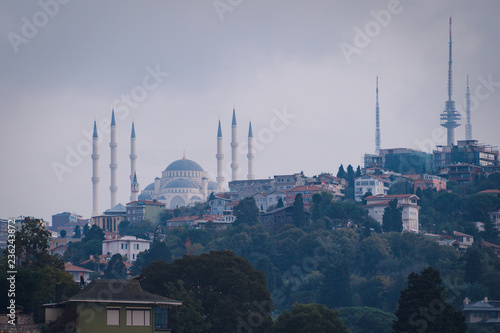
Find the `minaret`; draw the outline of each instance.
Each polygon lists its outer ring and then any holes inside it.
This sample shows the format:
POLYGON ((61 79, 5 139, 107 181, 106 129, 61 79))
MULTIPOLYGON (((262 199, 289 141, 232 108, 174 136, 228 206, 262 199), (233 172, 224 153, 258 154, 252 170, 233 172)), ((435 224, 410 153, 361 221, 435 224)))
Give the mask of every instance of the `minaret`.
POLYGON ((99 191, 98 193, 99 181, 100 179, 98 175, 98 162, 99 158, 98 149, 98 135, 97 131, 96 120, 94 120, 93 139, 92 138, 93 144, 93 151, 91 156, 93 161, 92 163, 93 167, 93 174, 91 179, 92 181, 93 203, 92 217, 99 215, 99 210, 98 206, 99 198, 99 191))
POLYGON ((131 167, 131 171, 130 178, 132 186, 131 187, 131 195, 130 199, 131 201, 135 201, 138 199, 133 200, 132 198, 134 194, 133 193, 133 182, 135 177, 136 171, 136 161, 137 157, 136 152, 136 142, 135 127, 134 122, 132 122, 131 139, 131 151, 130 155, 131 167))
POLYGON ((376 154, 378 155, 380 152, 381 147, 380 128, 380 115, 379 108, 378 89, 378 75, 376 78, 376 123, 375 140, 376 154))
POLYGON ((130 200, 133 201, 137 201, 138 199, 138 194, 140 190, 140 186, 138 182, 137 181, 137 177, 135 171, 133 177, 131 184, 131 195, 130 200))
POLYGON ((253 139, 253 135, 251 121, 249 123, 248 144, 248 152, 247 156, 248 160, 248 177, 247 175, 248 180, 252 180, 256 177, 254 175, 254 171, 253 160, 255 155, 254 154, 253 139))
POLYGON ((467 74, 467 81, 466 100, 466 120, 467 122, 465 127, 466 133, 466 140, 472 140, 472 131, 471 118, 470 99, 469 77, 467 74))
POLYGON ((237 139, 237 125, 235 113, 235 109, 233 106, 232 127, 232 139, 231 143, 232 153, 232 161, 231 165, 232 173, 232 181, 238 180, 238 172, 237 153, 238 144, 237 139))
POLYGON ((117 153, 116 130, 116 126, 114 113, 114 109, 112 110, 111 131, 111 139, 110 143, 111 153, 111 161, 110 165, 111 175, 111 184, 110 188, 111 196, 111 208, 115 207, 117 203, 117 198, 116 200, 117 193, 117 189, 118 189, 116 180, 117 160, 117 153))
POLYGON ((218 192, 223 192, 223 184, 225 180, 224 176, 223 165, 223 160, 224 156, 223 151, 223 139, 220 118, 219 120, 218 126, 217 143, 217 152, 216 156, 217 162, 217 175, 216 179, 218 187, 218 192))
POLYGON ((452 20, 450 16, 449 27, 449 59, 448 82, 448 101, 445 102, 445 109, 441 115, 441 126, 447 128, 447 145, 450 146, 454 144, 454 129, 460 125, 461 115, 456 111, 455 106, 455 101, 452 100, 452 36, 452 29, 451 31, 452 20))

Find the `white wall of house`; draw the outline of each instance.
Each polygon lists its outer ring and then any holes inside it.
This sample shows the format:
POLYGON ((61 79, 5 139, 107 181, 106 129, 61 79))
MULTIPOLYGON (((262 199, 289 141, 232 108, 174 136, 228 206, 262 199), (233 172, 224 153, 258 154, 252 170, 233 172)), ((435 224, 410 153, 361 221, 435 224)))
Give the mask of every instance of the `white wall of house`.
POLYGON ((148 240, 141 239, 134 236, 124 236, 117 239, 103 241, 102 248, 103 254, 108 254, 113 255, 117 253, 121 255, 126 257, 129 262, 135 261, 137 259, 137 255, 141 252, 148 250, 152 241, 148 240))
POLYGON ((375 178, 368 175, 364 175, 355 179, 354 183, 355 185, 355 201, 361 202, 365 193, 371 192, 373 196, 374 195, 383 194, 387 194, 389 189, 386 185, 386 183, 380 180, 375 178))

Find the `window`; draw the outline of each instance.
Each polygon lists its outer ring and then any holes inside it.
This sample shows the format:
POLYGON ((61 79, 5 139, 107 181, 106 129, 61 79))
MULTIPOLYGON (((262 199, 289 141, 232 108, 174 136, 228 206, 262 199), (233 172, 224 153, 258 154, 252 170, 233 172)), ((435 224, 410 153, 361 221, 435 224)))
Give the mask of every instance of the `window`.
POLYGON ((169 328, 168 315, 168 310, 169 309, 165 308, 156 307, 155 311, 156 313, 155 318, 155 328, 160 329, 165 329, 169 328))
POLYGON ((107 325, 119 325, 119 316, 120 310, 118 309, 107 309, 107 325))
POLYGON ((133 309, 135 310, 127 310, 127 326, 150 326, 150 310, 139 310, 133 309))

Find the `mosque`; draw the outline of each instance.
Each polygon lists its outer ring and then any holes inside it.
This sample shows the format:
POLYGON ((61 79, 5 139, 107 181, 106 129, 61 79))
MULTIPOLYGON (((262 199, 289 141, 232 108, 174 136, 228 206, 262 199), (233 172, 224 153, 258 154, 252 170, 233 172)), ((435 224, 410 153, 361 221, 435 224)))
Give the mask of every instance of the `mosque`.
MULTIPOLYGON (((184 157, 169 164, 161 174, 161 177, 157 177, 139 194, 140 188, 137 178, 136 162, 137 158, 136 145, 135 125, 133 121, 130 140, 130 159, 131 163, 130 182, 130 201, 156 201, 164 203, 167 208, 174 208, 193 205, 198 202, 205 202, 211 193, 219 193, 224 191, 224 184, 225 180, 223 166, 223 140, 221 123, 219 119, 217 138, 217 173, 216 182, 211 181, 208 177, 208 173, 197 163, 184 157)), ((118 189, 116 181, 117 159, 116 124, 113 109, 111 123, 111 139, 110 143, 111 157, 110 169, 111 173, 111 184, 110 188, 111 202, 110 208, 117 206, 116 198, 118 189)), ((98 146, 98 136, 96 122, 94 119, 93 146, 92 160, 93 166, 92 184, 93 188, 93 206, 92 217, 100 215, 98 206, 99 196, 99 173, 98 163, 99 159, 98 146)), ((237 150, 238 146, 236 114, 233 107, 231 131, 231 144, 232 158, 231 162, 232 180, 238 180, 238 171, 237 150)), ((252 127, 250 121, 248 137, 248 179, 254 179, 253 168, 254 151, 252 127)))

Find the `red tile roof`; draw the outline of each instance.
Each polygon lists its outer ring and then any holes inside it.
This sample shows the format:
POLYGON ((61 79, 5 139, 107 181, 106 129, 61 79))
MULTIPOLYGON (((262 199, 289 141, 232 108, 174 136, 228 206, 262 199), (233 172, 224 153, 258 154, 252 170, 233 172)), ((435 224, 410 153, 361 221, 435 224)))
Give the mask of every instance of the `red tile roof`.
POLYGON ((66 263, 65 264, 65 268, 64 266, 65 271, 70 272, 94 272, 91 270, 87 269, 74 265, 70 262, 66 263))
POLYGON ((484 190, 477 193, 487 193, 496 194, 500 194, 500 190, 496 189, 486 189, 488 190, 484 190))
POLYGON ((196 215, 192 215, 194 216, 187 216, 175 217, 171 219, 167 220, 167 222, 184 221, 193 221, 199 218, 198 217, 197 215, 196 215))
POLYGON ((500 245, 495 244, 487 242, 483 240, 482 244, 485 246, 494 248, 499 249, 500 249, 500 245))
POLYGON ((372 203, 365 205, 366 207, 371 206, 378 206, 387 205, 391 202, 389 201, 378 201, 380 202, 372 203))
POLYGON ((322 191, 322 189, 320 186, 316 186, 304 185, 302 186, 297 186, 287 190, 287 192, 294 192, 298 191, 311 190, 322 191))
POLYGON ((416 196, 415 194, 406 194, 394 195, 390 195, 378 194, 378 195, 366 197, 366 199, 383 198, 405 198, 409 197, 416 196))
POLYGON ((473 238, 473 236, 459 232, 455 231, 453 232, 455 236, 460 237, 468 237, 473 238))

